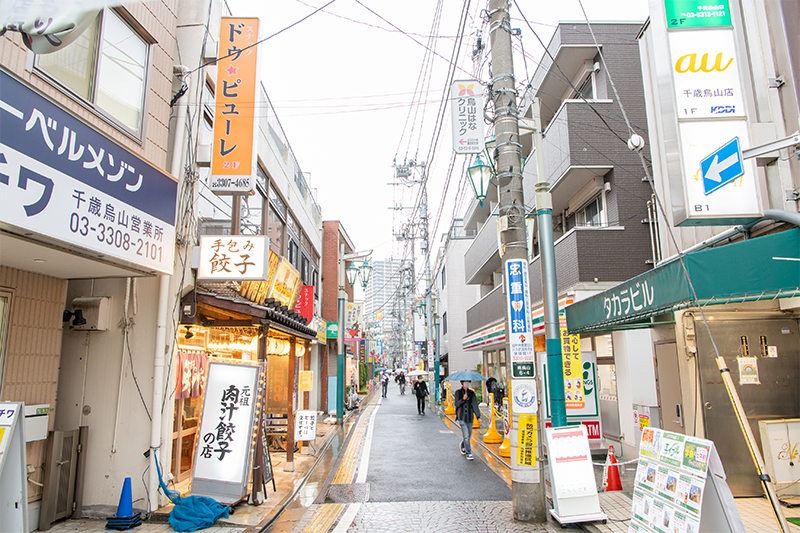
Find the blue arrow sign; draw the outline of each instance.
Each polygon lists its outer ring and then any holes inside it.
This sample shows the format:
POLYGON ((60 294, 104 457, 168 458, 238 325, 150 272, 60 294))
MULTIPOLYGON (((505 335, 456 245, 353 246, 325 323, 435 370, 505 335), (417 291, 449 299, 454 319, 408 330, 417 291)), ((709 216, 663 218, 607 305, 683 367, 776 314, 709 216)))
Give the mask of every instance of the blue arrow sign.
POLYGON ((704 194, 707 196, 716 190, 740 177, 744 174, 743 160, 739 139, 735 137, 700 161, 701 172, 703 177, 704 194))

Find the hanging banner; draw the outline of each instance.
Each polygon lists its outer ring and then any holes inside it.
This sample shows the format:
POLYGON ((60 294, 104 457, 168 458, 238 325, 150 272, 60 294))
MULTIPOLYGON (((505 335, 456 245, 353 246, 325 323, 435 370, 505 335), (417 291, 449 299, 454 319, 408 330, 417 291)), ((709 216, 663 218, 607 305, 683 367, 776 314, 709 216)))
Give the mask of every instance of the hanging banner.
POLYGON ((253 156, 254 149, 255 117, 258 74, 257 47, 259 24, 259 18, 243 18, 221 17, 215 101, 213 154, 209 187, 215 194, 252 194, 255 188, 255 168, 253 156))
POLYGON ((462 81, 453 82, 450 91, 450 98, 453 134, 453 150, 459 154, 480 154, 484 149, 483 93, 483 88, 480 82, 475 80, 462 81))
POLYGON ((253 434, 255 425, 256 402, 259 395, 259 382, 262 370, 260 365, 213 361, 209 365, 192 480, 192 494, 212 497, 225 505, 238 501, 247 493, 253 434))
POLYGON ((363 312, 364 302, 347 302, 346 305, 344 327, 345 325, 345 334, 346 340, 351 341, 357 340, 361 335, 361 330, 363 322, 363 312))
POLYGON ((520 259, 506 260, 505 270, 506 288, 509 328, 509 347, 513 378, 535 378, 534 354, 534 342, 531 325, 530 314, 530 293, 527 260, 520 259))
POLYGON ((313 294, 313 286, 303 285, 299 291, 297 300, 294 310, 303 317, 307 319, 307 323, 311 323, 313 316, 313 305, 314 301, 313 294))

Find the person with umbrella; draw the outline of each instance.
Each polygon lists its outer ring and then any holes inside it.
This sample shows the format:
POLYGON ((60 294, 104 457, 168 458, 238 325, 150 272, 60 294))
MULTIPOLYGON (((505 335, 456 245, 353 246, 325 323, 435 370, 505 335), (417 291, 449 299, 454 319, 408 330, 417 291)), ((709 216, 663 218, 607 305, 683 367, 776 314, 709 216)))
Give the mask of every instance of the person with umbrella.
POLYGON ((470 381, 461 381, 462 388, 453 393, 455 403, 456 417, 461 428, 463 440, 460 446, 461 453, 466 456, 466 460, 473 460, 473 456, 471 446, 471 436, 474 416, 480 419, 480 412, 476 396, 473 390, 469 389, 470 381))
POLYGON ((416 394, 417 400, 418 414, 425 415, 425 398, 429 393, 425 382, 421 374, 415 383, 414 381, 413 389, 415 396, 416 394))

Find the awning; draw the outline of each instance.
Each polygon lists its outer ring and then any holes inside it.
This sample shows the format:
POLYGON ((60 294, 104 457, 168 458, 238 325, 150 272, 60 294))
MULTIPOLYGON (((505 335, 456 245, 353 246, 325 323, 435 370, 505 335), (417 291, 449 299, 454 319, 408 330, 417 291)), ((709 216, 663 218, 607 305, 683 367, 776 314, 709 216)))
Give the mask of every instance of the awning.
POLYGON ((617 326, 644 321, 655 315, 690 307, 791 297, 800 295, 800 228, 790 230, 719 247, 688 253, 684 257, 688 278, 680 261, 675 260, 631 279, 613 288, 573 304, 565 309, 569 334, 617 330, 617 326), (694 295, 689 282, 690 278, 694 289, 694 295))

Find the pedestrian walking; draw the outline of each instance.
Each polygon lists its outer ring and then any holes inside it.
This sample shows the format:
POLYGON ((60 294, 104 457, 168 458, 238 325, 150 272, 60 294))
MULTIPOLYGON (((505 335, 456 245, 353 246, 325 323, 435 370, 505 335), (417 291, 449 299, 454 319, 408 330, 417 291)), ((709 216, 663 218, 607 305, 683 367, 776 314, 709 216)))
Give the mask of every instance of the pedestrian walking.
POLYGON ((400 394, 404 396, 406 385, 406 378, 403 372, 401 372, 398 377, 398 382, 400 390, 400 394))
POLYGON ((382 396, 383 398, 387 398, 387 392, 389 380, 389 375, 388 373, 384 373, 381 379, 382 387, 382 396))
POLYGON ((476 396, 473 390, 469 388, 470 381, 461 381, 462 388, 453 393, 455 403, 456 417, 461 428, 463 440, 460 445, 461 455, 465 455, 467 460, 473 460, 473 456, 471 446, 471 437, 473 421, 473 417, 480 419, 480 412, 476 396))
POLYGON ((413 391, 417 398, 417 402, 418 414, 425 415, 425 399, 429 394, 427 387, 427 384, 423 381, 423 377, 420 375, 418 381, 414 382, 413 391))

